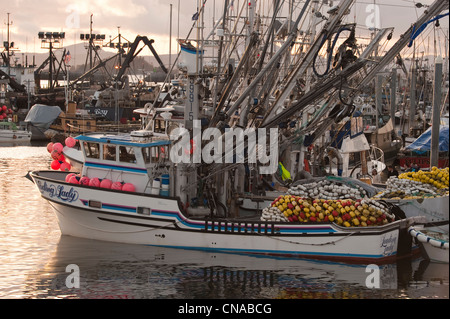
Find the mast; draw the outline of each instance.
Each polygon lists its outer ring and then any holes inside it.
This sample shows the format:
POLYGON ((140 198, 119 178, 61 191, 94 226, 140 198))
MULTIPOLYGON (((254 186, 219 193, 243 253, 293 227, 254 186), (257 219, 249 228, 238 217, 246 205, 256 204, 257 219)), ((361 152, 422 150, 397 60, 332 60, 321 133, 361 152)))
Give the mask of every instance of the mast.
MULTIPOLYGON (((274 114, 283 103, 294 88, 296 84, 296 80, 303 75, 306 70, 311 64, 315 56, 321 48, 323 39, 330 38, 333 32, 339 25, 343 16, 344 16, 354 0, 342 0, 336 12, 334 12, 321 32, 321 36, 318 37, 310 48, 303 60, 300 62, 287 80, 284 89, 267 112, 262 124, 266 123, 273 118, 274 114)), ((305 6, 309 4, 309 1, 306 1, 305 6)))
POLYGON ((251 91, 259 82, 264 76, 267 70, 269 70, 278 60, 279 56, 285 52, 289 48, 296 37, 298 32, 297 28, 309 4, 310 0, 306 0, 301 12, 298 17, 293 27, 290 35, 283 45, 274 55, 260 71, 250 84, 246 89, 234 103, 227 112, 227 116, 231 116, 245 99, 251 91))
POLYGON ((169 33, 169 64, 168 69, 171 69, 171 60, 172 52, 171 48, 172 38, 172 4, 170 4, 170 21, 169 26, 170 24, 169 33))
POLYGON ((93 39, 92 34, 93 28, 92 30, 93 20, 93 14, 91 14, 90 17, 90 31, 89 46, 90 64, 89 63, 91 70, 93 66, 92 52, 93 46, 93 39))
POLYGON ((430 169, 434 166, 438 167, 439 151, 439 143, 440 121, 440 108, 441 100, 442 78, 442 70, 443 62, 440 56, 436 59, 434 75, 434 84, 433 103, 431 135, 431 144, 430 165, 430 169))
POLYGON ((409 126, 409 134, 412 135, 413 133, 413 129, 415 121, 416 105, 416 82, 417 72, 415 56, 415 43, 414 46, 412 64, 410 86, 410 101, 409 118, 408 122, 409 126))
POLYGON ((217 68, 215 80, 213 99, 213 108, 215 108, 216 107, 218 91, 219 79, 221 72, 222 55, 223 45, 224 34, 226 23, 226 17, 228 9, 228 0, 225 0, 224 6, 224 10, 223 15, 221 19, 222 23, 222 29, 218 29, 217 32, 219 36, 218 60, 217 64, 217 68))
POLYGON ((11 45, 10 40, 10 24, 11 26, 13 24, 12 20, 10 23, 10 13, 7 13, 7 24, 6 22, 7 28, 7 45, 6 43, 7 58, 5 62, 7 63, 8 69, 8 76, 10 76, 10 49, 11 45))
POLYGON ((390 90, 390 102, 391 106, 390 111, 390 116, 393 126, 395 126, 395 122, 396 102, 397 82, 397 69, 393 67, 391 75, 390 90))

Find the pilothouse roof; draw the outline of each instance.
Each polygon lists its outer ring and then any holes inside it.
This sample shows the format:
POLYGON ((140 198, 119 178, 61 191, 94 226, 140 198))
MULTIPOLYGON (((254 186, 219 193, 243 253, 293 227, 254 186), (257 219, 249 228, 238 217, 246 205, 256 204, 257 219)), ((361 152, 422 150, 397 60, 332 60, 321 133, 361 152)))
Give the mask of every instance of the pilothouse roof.
POLYGON ((139 141, 133 140, 130 134, 119 135, 109 134, 101 134, 97 134, 87 135, 80 135, 74 138, 80 141, 92 142, 110 144, 122 145, 126 146, 145 147, 161 146, 165 145, 169 145, 172 143, 168 140, 161 140, 150 142, 150 138, 144 141, 139 141))

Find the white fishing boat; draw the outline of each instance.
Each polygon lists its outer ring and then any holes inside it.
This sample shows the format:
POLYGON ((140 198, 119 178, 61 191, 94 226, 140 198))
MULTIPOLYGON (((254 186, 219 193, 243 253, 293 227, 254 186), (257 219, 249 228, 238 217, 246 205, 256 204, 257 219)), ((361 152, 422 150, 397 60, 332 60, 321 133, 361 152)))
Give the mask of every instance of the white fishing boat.
POLYGON ((0 142, 28 142, 31 140, 31 136, 32 134, 28 130, 19 128, 15 123, 6 121, 0 121, 0 142))
MULTIPOLYGON (((424 219, 420 216, 389 220, 379 226, 344 227, 332 222, 263 221, 261 213, 243 218, 236 214, 236 207, 241 195, 248 190, 257 192, 264 187, 259 169, 275 173, 278 156, 266 156, 257 163, 249 161, 248 175, 240 160, 246 156, 237 153, 240 144, 230 141, 237 154, 221 150, 216 153, 219 162, 203 161, 201 130, 216 129, 222 144, 226 136, 233 136, 232 128, 258 128, 258 143, 246 148, 248 153, 259 151, 264 155, 269 146, 278 154, 278 141, 283 134, 291 144, 295 137, 304 137, 303 146, 308 147, 322 136, 330 127, 351 116, 353 105, 349 99, 373 80, 374 75, 383 70, 409 41, 413 30, 408 29, 377 64, 371 65, 368 58, 388 29, 380 30, 360 57, 353 55, 335 67, 335 71, 321 74, 322 80, 309 83, 307 92, 297 91, 298 80, 316 60, 323 45, 336 32, 351 31, 345 46, 356 48, 354 33, 356 26, 344 26, 340 23, 353 1, 345 0, 339 6, 327 12, 329 16, 321 32, 328 37, 316 37, 305 55, 292 65, 287 61, 298 33, 290 33, 276 53, 267 61, 265 52, 273 41, 268 38, 261 52, 259 34, 249 21, 244 54, 237 61, 230 55, 212 72, 208 71, 204 58, 205 46, 199 41, 187 57, 180 56, 182 64, 179 68, 186 84, 182 99, 184 105, 183 121, 171 128, 185 127, 190 134, 179 154, 201 158, 176 164, 168 158, 176 135, 167 124, 169 119, 174 120, 177 105, 161 102, 160 108, 149 111, 146 107, 141 113, 148 121, 144 130, 122 135, 95 134, 78 136, 83 156, 81 173, 77 177, 66 171, 34 171, 29 173, 41 193, 54 209, 58 218, 62 234, 107 241, 189 249, 340 260, 350 262, 379 263, 412 253, 412 238, 407 233, 407 228, 424 219), (323 105, 306 124, 296 120, 305 117, 305 107, 319 102, 323 105), (286 68, 275 67, 281 60, 286 60, 286 68), (259 64, 258 68, 250 73, 247 66, 259 64), (292 70, 287 77, 278 70, 292 70), (366 72, 361 80, 359 73, 364 67, 366 72), (275 83, 274 79, 283 79, 281 86, 275 83), (260 61, 251 59, 256 56, 261 57, 260 61), (322 102, 328 94, 327 103, 322 102), (260 134, 259 129, 268 130, 260 134)), ((418 20, 417 25, 421 25, 443 10, 448 1, 436 1, 418 20)), ((297 30, 311 2, 307 0, 290 28, 297 30)), ((255 2, 249 1, 248 8, 250 22, 255 18, 255 2)), ((368 174, 366 156, 361 156, 362 175, 368 174)), ((350 164, 351 158, 344 155, 341 164, 350 164)), ((367 145, 353 147, 365 152, 367 145)), ((334 58, 344 60, 338 52, 334 58)))
MULTIPOLYGON (((448 230, 446 233, 434 231, 430 231, 428 228, 423 225, 415 225, 409 227, 408 231, 410 235, 414 238, 422 245, 426 258, 433 262, 445 263, 449 263, 449 241, 448 230)), ((447 225, 448 227, 448 220, 447 225)))
POLYGON ((431 231, 440 231, 449 232, 449 227, 448 223, 449 219, 449 196, 442 196, 440 197, 401 199, 389 199, 387 201, 399 207, 405 213, 406 217, 423 216, 427 223, 431 223, 436 226, 431 227, 431 231))
POLYGON ((310 223, 264 222, 258 217, 254 219, 232 218, 221 218, 197 215, 195 209, 187 207, 178 196, 174 196, 178 181, 174 178, 176 167, 169 159, 170 140, 153 139, 150 132, 145 136, 136 132, 129 135, 109 135, 103 134, 81 135, 76 138, 81 144, 84 158, 81 175, 91 180, 97 178, 119 183, 122 187, 104 188, 67 182, 66 178, 71 172, 53 171, 32 171, 30 175, 42 195, 52 206, 58 218, 62 234, 85 238, 115 242, 190 249, 213 250, 227 252, 288 256, 355 262, 383 262, 397 258, 402 232, 408 237, 405 229, 421 218, 412 218, 395 221, 383 226, 346 228, 333 223, 310 223), (125 186, 132 184, 131 191, 125 190, 125 186))

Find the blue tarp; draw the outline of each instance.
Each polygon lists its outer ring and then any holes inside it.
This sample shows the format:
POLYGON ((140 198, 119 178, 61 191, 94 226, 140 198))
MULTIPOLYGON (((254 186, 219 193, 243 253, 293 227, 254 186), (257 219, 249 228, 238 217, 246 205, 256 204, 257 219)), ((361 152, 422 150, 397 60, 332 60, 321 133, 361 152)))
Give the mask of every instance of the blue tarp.
MULTIPOLYGON (((431 147, 431 127, 430 127, 412 143, 404 148, 404 149, 415 151, 425 152, 426 151, 430 151, 431 147)), ((449 125, 440 125, 439 140, 439 152, 449 152, 449 125)))

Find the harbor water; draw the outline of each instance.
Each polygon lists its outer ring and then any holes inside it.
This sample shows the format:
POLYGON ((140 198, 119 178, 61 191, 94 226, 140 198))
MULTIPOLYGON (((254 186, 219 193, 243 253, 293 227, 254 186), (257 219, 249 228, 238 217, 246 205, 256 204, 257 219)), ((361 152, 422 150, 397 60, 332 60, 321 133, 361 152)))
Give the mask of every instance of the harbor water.
POLYGON ((449 299, 449 264, 430 263, 422 258, 407 259, 386 265, 356 265, 300 259, 288 259, 176 249, 109 243, 61 235, 55 215, 50 204, 42 198, 32 182, 24 176, 31 169, 50 169, 51 159, 44 142, 39 145, 25 144, 4 144, 0 146, 0 299, 49 299, 58 298, 93 299, 265 299, 449 299))

